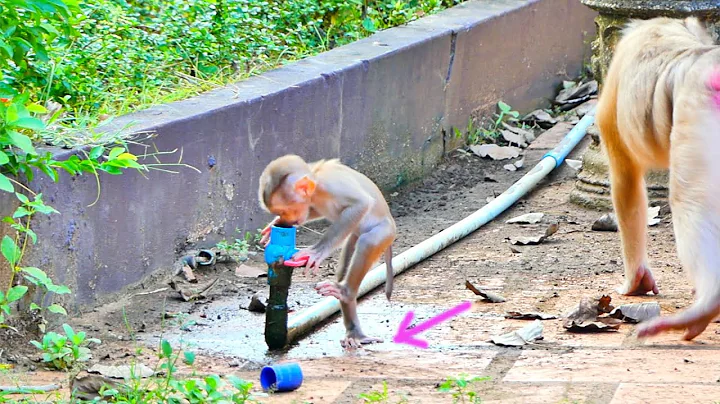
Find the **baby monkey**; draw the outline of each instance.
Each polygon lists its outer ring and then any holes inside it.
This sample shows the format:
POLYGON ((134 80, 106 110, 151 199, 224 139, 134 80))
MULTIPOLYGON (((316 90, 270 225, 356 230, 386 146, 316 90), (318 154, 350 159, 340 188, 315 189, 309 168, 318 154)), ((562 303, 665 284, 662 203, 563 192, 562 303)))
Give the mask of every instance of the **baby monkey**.
POLYGON ((385 287, 386 298, 390 299, 393 287, 392 246, 396 236, 396 225, 381 191, 369 178, 334 159, 308 163, 296 155, 286 155, 271 161, 261 174, 259 182, 259 198, 261 207, 277 217, 262 231, 261 243, 266 245, 269 240, 270 227, 277 224, 286 226, 299 225, 324 218, 332 223, 318 243, 295 254, 294 258, 308 256, 305 274, 309 268, 316 275, 321 263, 345 241, 337 271, 337 282, 326 281, 317 284, 315 288, 322 296, 332 296, 339 299, 347 337, 340 342, 345 347, 357 348, 362 344, 382 342, 381 338, 367 337, 361 329, 357 313, 357 296, 359 287, 368 270, 385 253, 387 276, 385 287))

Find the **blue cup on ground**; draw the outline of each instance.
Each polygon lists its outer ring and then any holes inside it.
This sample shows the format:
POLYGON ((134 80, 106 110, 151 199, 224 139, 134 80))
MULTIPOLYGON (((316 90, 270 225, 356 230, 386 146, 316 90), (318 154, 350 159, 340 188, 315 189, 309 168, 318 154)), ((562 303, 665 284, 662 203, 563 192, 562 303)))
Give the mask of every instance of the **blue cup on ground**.
POLYGON ((288 363, 278 364, 264 367, 261 371, 260 377, 261 387, 265 390, 274 389, 275 391, 282 392, 293 391, 300 387, 303 381, 303 376, 301 368, 299 364, 294 362, 288 363))

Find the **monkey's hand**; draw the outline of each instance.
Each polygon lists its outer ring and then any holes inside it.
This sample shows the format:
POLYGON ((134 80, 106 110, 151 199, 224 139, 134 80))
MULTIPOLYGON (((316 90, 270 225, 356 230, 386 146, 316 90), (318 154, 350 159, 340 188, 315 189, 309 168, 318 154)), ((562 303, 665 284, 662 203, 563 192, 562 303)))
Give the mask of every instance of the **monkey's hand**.
POLYGON ((328 258, 329 254, 322 250, 317 251, 312 248, 308 248, 299 251, 293 255, 293 259, 298 259, 302 257, 308 257, 307 263, 303 272, 304 275, 307 275, 309 269, 314 276, 318 274, 320 264, 326 259, 328 258))
POLYGON ((270 241, 270 237, 271 227, 275 225, 281 217, 277 216, 261 231, 261 236, 260 244, 264 247, 268 245, 270 241))

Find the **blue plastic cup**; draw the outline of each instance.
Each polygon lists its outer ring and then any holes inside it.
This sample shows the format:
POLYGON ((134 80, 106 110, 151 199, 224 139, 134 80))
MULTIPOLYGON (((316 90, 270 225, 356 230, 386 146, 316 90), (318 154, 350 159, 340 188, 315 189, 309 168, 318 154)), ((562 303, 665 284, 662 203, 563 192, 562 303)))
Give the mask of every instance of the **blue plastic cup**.
POLYGON ((261 371, 260 378, 261 385, 264 390, 274 389, 275 391, 282 392, 292 391, 295 390, 301 386, 303 381, 303 376, 301 368, 299 364, 294 362, 289 363, 283 363, 264 367, 261 371))

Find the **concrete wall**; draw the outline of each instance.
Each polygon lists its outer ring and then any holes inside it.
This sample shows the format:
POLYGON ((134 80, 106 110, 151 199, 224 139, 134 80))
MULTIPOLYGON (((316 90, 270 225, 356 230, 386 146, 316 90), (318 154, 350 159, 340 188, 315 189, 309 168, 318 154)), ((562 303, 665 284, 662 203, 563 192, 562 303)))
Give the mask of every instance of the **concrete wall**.
MULTIPOLYGON (((446 152, 460 145, 452 135, 452 126, 466 127, 468 116, 490 114, 500 98, 523 112, 548 103, 562 80, 577 75, 589 50, 587 44, 594 34, 593 12, 575 0, 496 0, 470 2, 438 14, 267 73, 261 76, 184 101, 157 107, 115 120, 115 129, 134 121, 133 130, 155 130, 159 135, 154 141, 159 150, 183 149, 183 161, 201 170, 179 169, 180 174, 149 172, 146 179, 139 175, 101 176, 102 194, 99 203, 89 208, 97 193, 94 177, 62 178, 58 185, 40 177, 32 184, 61 214, 35 222, 40 241, 32 250, 28 263, 45 269, 73 289, 76 307, 91 305, 112 298, 112 294, 154 275, 167 273, 181 251, 190 246, 208 246, 238 229, 251 230, 264 226, 269 217, 258 210, 256 199, 258 174, 271 159, 292 151, 309 159, 337 157, 375 179, 384 189, 418 178, 433 168, 446 152)), ((0 215, 11 212, 12 199, 0 194, 0 215)))

